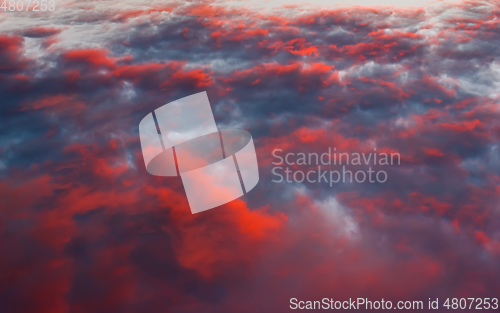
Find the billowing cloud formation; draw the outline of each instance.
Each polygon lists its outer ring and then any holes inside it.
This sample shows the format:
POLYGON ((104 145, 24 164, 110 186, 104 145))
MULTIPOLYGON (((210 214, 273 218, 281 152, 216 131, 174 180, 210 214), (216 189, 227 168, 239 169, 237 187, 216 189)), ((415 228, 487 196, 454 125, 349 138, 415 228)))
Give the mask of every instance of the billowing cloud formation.
POLYGON ((439 297, 500 297, 500 169, 499 138, 500 36, 498 3, 469 1, 449 7, 432 7, 428 9, 348 8, 333 10, 309 10, 298 7, 262 12, 220 6, 206 2, 171 3, 160 6, 138 5, 126 1, 118 5, 99 2, 63 3, 50 15, 0 13, 0 130, 0 312, 288 312, 290 297, 314 301, 326 297, 343 300, 353 297, 393 300, 424 300, 439 297), (216 209, 191 216, 180 179, 150 176, 144 168, 138 133, 139 121, 148 113, 166 103, 206 89, 217 121, 224 129, 236 126, 251 131, 257 148, 261 181, 249 195, 216 209), (272 183, 273 151, 325 153, 331 147, 347 153, 375 151, 402 154, 401 165, 386 168, 389 179, 383 184, 272 183))

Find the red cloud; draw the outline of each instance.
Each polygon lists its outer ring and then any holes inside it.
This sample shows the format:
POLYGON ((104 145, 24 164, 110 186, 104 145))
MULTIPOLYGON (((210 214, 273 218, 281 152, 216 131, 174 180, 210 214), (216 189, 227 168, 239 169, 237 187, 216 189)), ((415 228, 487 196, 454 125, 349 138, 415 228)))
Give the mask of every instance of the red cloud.
POLYGON ((0 73, 5 72, 18 71, 27 68, 27 60, 23 57, 24 47, 24 41, 22 37, 18 36, 10 36, 0 35, 0 73))
POLYGON ((66 61, 80 62, 84 62, 91 65, 96 66, 102 66, 112 68, 116 65, 116 61, 114 58, 108 57, 109 54, 109 50, 91 49, 82 49, 78 50, 72 50, 64 54, 63 57, 66 61))

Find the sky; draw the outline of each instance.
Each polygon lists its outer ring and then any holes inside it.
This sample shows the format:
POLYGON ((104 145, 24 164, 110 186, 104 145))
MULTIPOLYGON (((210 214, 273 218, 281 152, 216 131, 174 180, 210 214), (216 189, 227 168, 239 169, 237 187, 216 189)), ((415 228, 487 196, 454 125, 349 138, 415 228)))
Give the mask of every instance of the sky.
MULTIPOLYGON (((500 59, 500 2, 474 0, 412 5, 341 5, 333 8, 320 3, 300 5, 272 3, 242 6, 228 1, 125 1, 58 1, 54 12, 0 12, 0 313, 229 312, 290 312, 290 298, 305 300, 364 298, 396 301, 459 298, 498 298, 500 294, 500 59), (139 138, 138 124, 148 113, 167 103, 206 90, 217 125, 222 129, 244 129, 252 135, 259 165, 260 183, 245 196, 208 211, 192 215, 181 178, 153 176, 146 171, 139 138), (275 182, 273 150, 281 148, 282 153, 325 153, 330 149, 347 153, 400 153, 400 165, 375 167, 388 173, 386 183, 343 183, 275 182)), ((317 166, 289 165, 295 171, 315 170, 317 166)))
POLYGON ((444 4, 449 4, 458 3, 461 1, 455 0, 408 0, 404 1, 390 0, 331 0, 327 1, 323 0, 256 0, 251 2, 242 0, 219 0, 215 2, 217 5, 233 7, 247 7, 259 10, 269 10, 278 9, 284 6, 300 7, 302 9, 331 9, 356 6, 373 7, 415 7, 428 8, 434 6, 440 6, 444 4))

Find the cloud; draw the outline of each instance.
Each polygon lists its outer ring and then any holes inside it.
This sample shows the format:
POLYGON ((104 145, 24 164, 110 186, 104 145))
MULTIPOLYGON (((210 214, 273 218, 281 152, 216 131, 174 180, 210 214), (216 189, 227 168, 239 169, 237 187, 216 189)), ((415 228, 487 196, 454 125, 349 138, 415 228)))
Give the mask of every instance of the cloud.
POLYGON ((62 29, 48 27, 33 27, 23 32, 23 36, 25 37, 34 38, 44 38, 53 36, 58 34, 62 32, 62 29))
MULTIPOLYGON (((496 297, 498 289, 500 166, 498 144, 500 136, 498 94, 498 4, 476 1, 422 8, 348 7, 321 10, 299 6, 260 11, 202 1, 151 6, 147 2, 127 1, 116 4, 92 2, 63 4, 50 16, 1 14, 0 59, 0 208, 0 277, 0 312, 108 312, 177 311, 188 312, 287 311, 290 297, 312 300, 330 296, 342 301, 352 297, 399 300, 456 297, 496 297), (138 124, 146 114, 166 103, 206 89, 217 123, 223 128, 238 126, 253 133, 260 167, 260 182, 249 195, 212 210, 191 216, 182 183, 176 178, 150 176, 145 170, 138 135, 138 124), (400 153, 401 165, 383 168, 389 177, 385 184, 273 183, 273 149, 281 149, 281 153, 326 153, 329 148, 348 153, 400 153)), ((295 166, 293 170, 317 170, 316 166, 295 166)))

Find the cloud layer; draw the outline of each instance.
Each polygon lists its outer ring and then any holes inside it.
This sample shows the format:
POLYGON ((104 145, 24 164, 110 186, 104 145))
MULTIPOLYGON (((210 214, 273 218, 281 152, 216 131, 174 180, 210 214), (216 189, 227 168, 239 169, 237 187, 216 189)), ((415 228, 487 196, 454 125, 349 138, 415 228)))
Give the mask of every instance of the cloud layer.
POLYGON ((117 5, 91 1, 80 3, 62 2, 54 13, 0 13, 0 278, 0 312, 288 312, 290 297, 314 301, 325 297, 343 300, 353 297, 393 300, 425 300, 438 297, 500 297, 500 153, 500 119, 499 3, 472 1, 423 9, 349 7, 332 10, 285 7, 265 12, 223 6, 204 1, 155 5, 126 1, 117 5), (147 113, 166 103, 206 89, 218 124, 222 128, 245 128, 254 136, 262 179, 250 194, 216 209, 192 216, 180 179, 150 176, 144 168, 138 134, 138 123, 147 113), (401 153, 401 165, 387 168, 389 179, 383 184, 356 184, 272 183, 273 151, 325 153, 331 147, 343 152, 370 152, 401 153))

